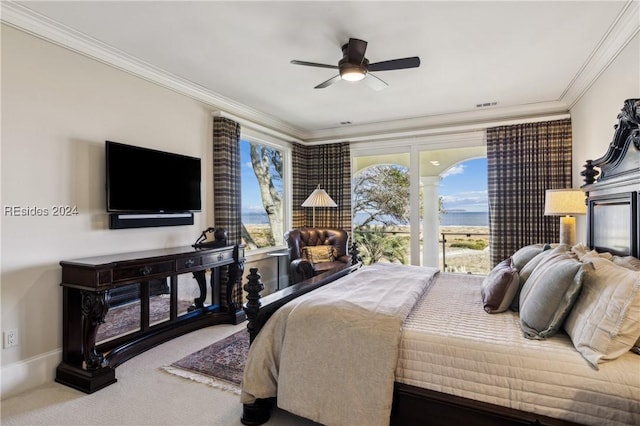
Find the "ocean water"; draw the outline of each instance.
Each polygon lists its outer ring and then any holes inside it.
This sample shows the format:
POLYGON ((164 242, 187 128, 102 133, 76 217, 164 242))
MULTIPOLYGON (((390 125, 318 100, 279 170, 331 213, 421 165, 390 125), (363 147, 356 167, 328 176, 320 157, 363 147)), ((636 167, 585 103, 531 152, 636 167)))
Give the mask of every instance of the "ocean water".
MULTIPOLYGON (((488 226, 488 212, 478 212, 454 211, 454 212, 441 213, 441 225, 446 226, 488 226)), ((266 213, 242 213, 242 220, 244 224, 268 224, 268 218, 266 213)), ((358 221, 356 217, 356 224, 358 221)))
POLYGON ((265 212, 256 213, 256 212, 245 213, 243 212, 241 216, 242 221, 245 225, 249 224, 258 225, 269 224, 267 213, 265 212))
POLYGON ((489 221, 488 212, 477 212, 457 211, 452 212, 448 212, 441 214, 441 225, 446 226, 488 226, 489 221))

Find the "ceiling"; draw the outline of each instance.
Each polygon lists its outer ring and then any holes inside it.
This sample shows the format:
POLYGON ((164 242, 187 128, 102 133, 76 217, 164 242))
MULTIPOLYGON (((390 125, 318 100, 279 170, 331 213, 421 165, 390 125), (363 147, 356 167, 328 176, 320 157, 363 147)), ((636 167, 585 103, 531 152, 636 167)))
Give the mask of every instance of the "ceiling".
POLYGON ((375 1, 336 2, 316 1, 198 1, 87 1, 3 2, 3 21, 77 50, 203 100, 220 109, 307 141, 390 130, 398 132, 448 124, 566 112, 640 28, 637 0, 611 1, 466 1, 375 1), (342 81, 322 90, 313 87, 338 73, 334 70, 291 65, 292 59, 336 65, 342 54, 340 48, 351 36, 368 41, 366 56, 372 62, 418 55, 422 60, 419 68, 374 73, 390 85, 383 91, 374 91, 365 84, 342 81), (480 109, 476 104, 497 103, 480 109))

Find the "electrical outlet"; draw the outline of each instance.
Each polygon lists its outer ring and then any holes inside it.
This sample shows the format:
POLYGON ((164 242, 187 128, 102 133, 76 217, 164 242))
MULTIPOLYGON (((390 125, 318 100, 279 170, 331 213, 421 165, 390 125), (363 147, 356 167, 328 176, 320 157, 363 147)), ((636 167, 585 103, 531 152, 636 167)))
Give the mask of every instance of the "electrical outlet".
POLYGON ((4 348, 8 348, 18 346, 18 330, 16 329, 12 329, 14 330, 10 330, 3 332, 4 342, 4 348))

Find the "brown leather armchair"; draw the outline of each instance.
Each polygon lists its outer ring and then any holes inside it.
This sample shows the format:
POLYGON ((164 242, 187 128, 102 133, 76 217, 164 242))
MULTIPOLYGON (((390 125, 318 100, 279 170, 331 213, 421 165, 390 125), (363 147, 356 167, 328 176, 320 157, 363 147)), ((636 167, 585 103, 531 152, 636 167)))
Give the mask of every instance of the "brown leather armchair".
POLYGON ((327 271, 345 263, 350 263, 351 257, 348 253, 348 243, 349 237, 346 231, 341 229, 327 228, 317 228, 310 227, 291 230, 284 235, 288 245, 290 253, 290 276, 293 284, 327 271), (314 257, 311 253, 311 249, 305 249, 305 247, 318 247, 323 246, 333 247, 326 252, 330 252, 330 258, 325 257, 319 262, 314 263, 310 260, 314 257))

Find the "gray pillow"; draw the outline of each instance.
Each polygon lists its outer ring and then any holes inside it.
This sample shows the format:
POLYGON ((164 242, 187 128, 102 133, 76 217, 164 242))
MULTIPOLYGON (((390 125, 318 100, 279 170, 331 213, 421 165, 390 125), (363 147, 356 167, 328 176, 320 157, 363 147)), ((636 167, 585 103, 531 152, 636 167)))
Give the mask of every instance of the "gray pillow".
POLYGON ((519 271, 530 261, 536 256, 551 247, 547 244, 533 244, 531 245, 525 246, 516 251, 512 256, 514 267, 519 271))
POLYGON ((484 310, 488 313, 498 313, 506 311, 509 307, 518 289, 519 284, 518 273, 512 262, 512 257, 506 259, 494 267, 488 276, 484 279, 481 290, 484 310))
POLYGON ((546 244, 544 249, 530 260, 520 269, 518 269, 519 275, 519 288, 511 304, 510 309, 514 311, 519 312, 520 294, 525 283, 533 271, 546 257, 554 254, 567 252, 571 247, 563 243, 552 249, 549 249, 550 245, 546 244))
POLYGON ((552 335, 560 328, 579 294, 583 278, 585 264, 581 263, 572 255, 568 253, 556 253, 545 257, 536 267, 523 286, 520 296, 520 321, 525 337, 532 339, 543 339, 552 335))

